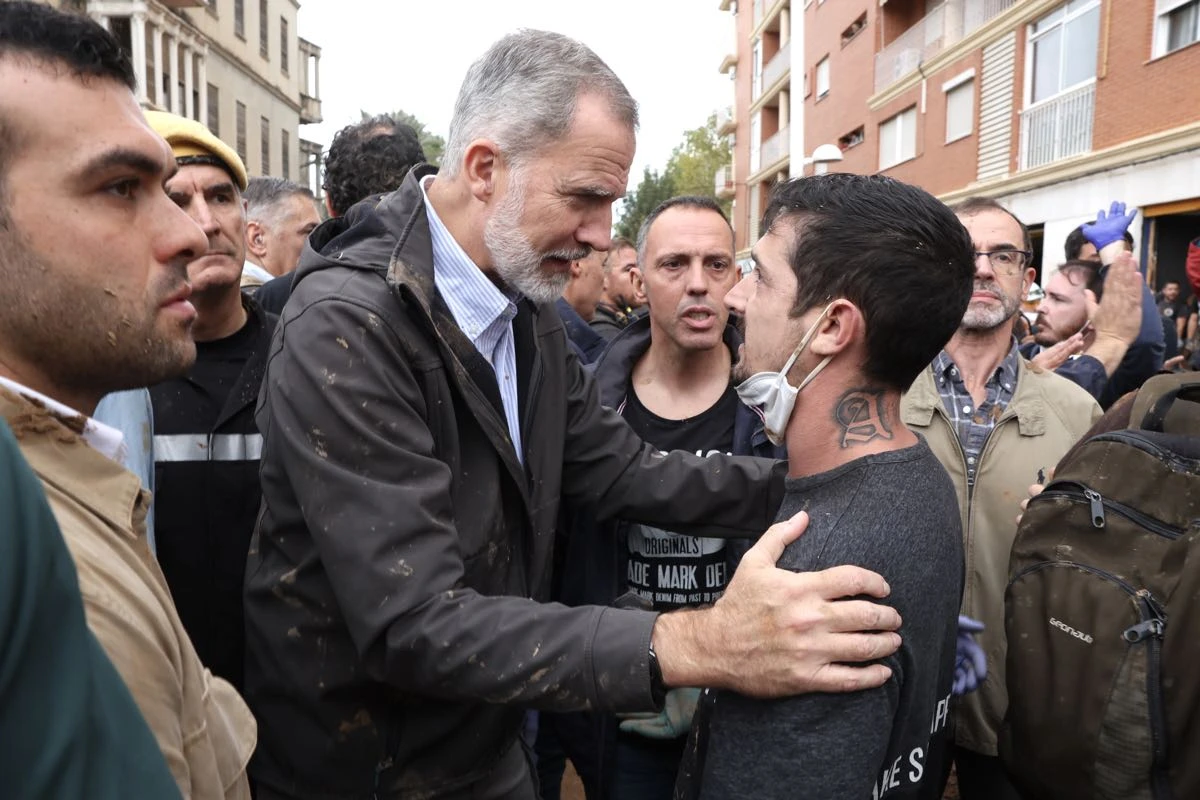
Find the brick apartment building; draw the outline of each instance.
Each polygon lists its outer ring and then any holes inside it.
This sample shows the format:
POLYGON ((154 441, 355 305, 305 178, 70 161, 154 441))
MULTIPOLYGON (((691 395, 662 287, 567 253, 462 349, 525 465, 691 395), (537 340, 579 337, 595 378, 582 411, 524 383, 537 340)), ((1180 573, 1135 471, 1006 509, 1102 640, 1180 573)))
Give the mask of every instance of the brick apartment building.
POLYGON ((719 67, 734 78, 734 110, 722 120, 722 132, 734 136, 734 163, 716 175, 717 193, 733 197, 739 257, 747 257, 772 183, 825 167, 808 161, 818 145, 838 145, 845 158, 828 169, 862 173, 880 172, 923 187, 950 203, 977 194, 996 198, 1032 227, 1040 270, 1051 271, 1062 261, 1066 234, 1117 198, 1141 210, 1132 229, 1144 268, 1154 285, 1182 277, 1187 242, 1200 232, 1200 0, 720 0, 721 9, 732 11, 737 41, 719 67))
POLYGON ((300 125, 321 122, 319 79, 320 48, 297 35, 298 0, 46 0, 55 6, 87 14, 110 29, 130 55, 138 81, 138 98, 143 107, 173 112, 200 121, 238 152, 251 175, 282 176, 310 187, 320 197, 319 161, 322 147, 301 137, 300 125))

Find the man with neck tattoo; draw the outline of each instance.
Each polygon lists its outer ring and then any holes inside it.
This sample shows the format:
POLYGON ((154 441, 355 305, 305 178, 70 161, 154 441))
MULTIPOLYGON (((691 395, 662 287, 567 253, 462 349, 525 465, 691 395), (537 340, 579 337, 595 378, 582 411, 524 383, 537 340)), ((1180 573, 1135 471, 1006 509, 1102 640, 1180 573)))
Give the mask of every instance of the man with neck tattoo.
MULTIPOLYGON (((961 798, 965 800, 1018 800, 997 755, 997 736, 1006 710, 1004 604, 1010 553, 1016 530, 1016 505, 1039 476, 1050 470, 1101 414, 1098 404, 1083 388, 1057 374, 1039 369, 1020 356, 1011 323, 1034 277, 1028 232, 1015 216, 991 199, 971 197, 954 209, 972 239, 974 282, 969 304, 953 337, 907 391, 900 409, 903 423, 923 435, 953 481, 957 493, 967 561, 962 613, 984 624, 979 639, 987 658, 987 676, 977 690, 960 698, 954 709, 955 761, 961 798)), ((1118 234, 1118 239, 1101 250, 1107 264, 1124 248, 1118 234)), ((1136 274, 1127 264, 1124 280, 1136 274)))
POLYGON ((953 486, 925 441, 907 428, 899 415, 900 396, 957 328, 971 292, 971 246, 966 231, 947 208, 926 192, 885 177, 836 174, 792 180, 776 188, 764 217, 765 234, 753 248, 754 270, 725 296, 725 303, 744 318, 745 338, 733 370, 741 400, 760 409, 769 439, 786 445, 790 468, 780 518, 806 508, 812 521, 805 534, 787 547, 778 565, 801 572, 849 563, 880 571, 892 589, 889 601, 904 619, 902 649, 884 660, 893 673, 884 686, 852 694, 812 694, 776 700, 757 699, 730 691, 708 691, 702 699, 678 781, 677 798, 938 798, 948 745, 947 717, 954 669, 956 622, 963 580, 961 529, 953 486))

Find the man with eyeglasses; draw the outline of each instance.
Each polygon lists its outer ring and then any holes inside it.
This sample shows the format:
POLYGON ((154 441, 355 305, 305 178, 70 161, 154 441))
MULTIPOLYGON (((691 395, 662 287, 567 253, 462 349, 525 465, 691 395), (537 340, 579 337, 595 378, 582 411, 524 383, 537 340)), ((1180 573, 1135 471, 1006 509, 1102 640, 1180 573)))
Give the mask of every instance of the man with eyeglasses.
POLYGON ((977 691, 958 698, 955 708, 955 760, 962 800, 1019 800, 997 756, 997 737, 1007 704, 1005 677, 1004 593, 1019 501, 1041 473, 1051 469, 1102 413, 1095 400, 1079 386, 1020 357, 1011 326, 1036 272, 1029 263, 1032 249, 1027 231, 1017 218, 990 199, 971 197, 954 210, 972 238, 975 251, 974 291, 958 330, 929 367, 919 375, 901 401, 903 424, 923 435, 955 484, 962 517, 966 563, 962 613, 984 623, 978 638, 987 658, 987 674, 977 691))

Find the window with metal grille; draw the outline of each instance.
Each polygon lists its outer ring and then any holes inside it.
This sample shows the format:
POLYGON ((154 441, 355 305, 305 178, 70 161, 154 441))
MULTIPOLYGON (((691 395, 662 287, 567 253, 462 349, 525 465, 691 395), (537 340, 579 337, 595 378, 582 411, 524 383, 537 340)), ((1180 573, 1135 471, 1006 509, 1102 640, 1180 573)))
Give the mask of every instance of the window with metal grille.
POLYGON ((290 135, 288 130, 281 130, 281 169, 282 177, 291 181, 292 177, 290 171, 290 135))
POLYGON ((219 92, 217 87, 210 83, 207 86, 207 123, 210 131, 219 137, 220 133, 220 115, 219 92))
POLYGON ((234 0, 234 32, 241 39, 245 40, 245 19, 244 0, 234 0))
POLYGON ((261 166, 260 170, 262 175, 270 175, 270 124, 269 119, 265 117, 261 117, 261 166))
POLYGON ((260 54, 262 57, 269 60, 269 44, 268 21, 268 0, 260 0, 259 5, 259 35, 260 54))
POLYGON ((239 101, 236 104, 236 148, 240 159, 245 163, 247 159, 246 105, 239 101))
POLYGON ((280 58, 281 70, 286 75, 289 71, 289 27, 287 18, 280 18, 280 58))

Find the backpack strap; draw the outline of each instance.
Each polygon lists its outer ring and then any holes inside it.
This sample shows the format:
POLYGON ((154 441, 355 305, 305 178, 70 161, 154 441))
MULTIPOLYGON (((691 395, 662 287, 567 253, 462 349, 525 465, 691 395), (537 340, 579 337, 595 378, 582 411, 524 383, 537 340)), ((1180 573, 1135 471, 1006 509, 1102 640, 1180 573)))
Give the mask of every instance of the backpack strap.
POLYGON ((1138 428, 1149 431, 1169 432, 1193 435, 1200 435, 1200 373, 1196 372, 1159 374, 1146 381, 1137 394, 1130 415, 1130 428, 1138 428), (1193 402, 1177 403, 1181 399, 1193 402))

